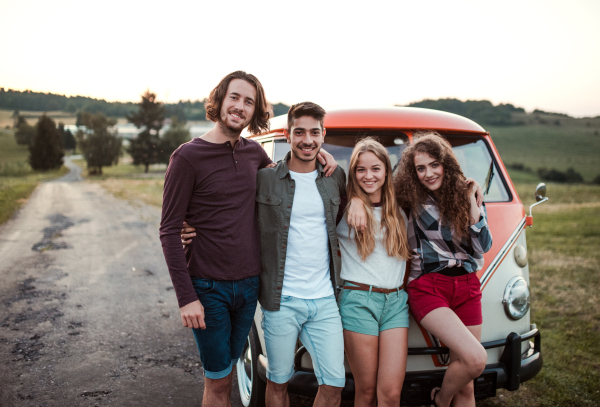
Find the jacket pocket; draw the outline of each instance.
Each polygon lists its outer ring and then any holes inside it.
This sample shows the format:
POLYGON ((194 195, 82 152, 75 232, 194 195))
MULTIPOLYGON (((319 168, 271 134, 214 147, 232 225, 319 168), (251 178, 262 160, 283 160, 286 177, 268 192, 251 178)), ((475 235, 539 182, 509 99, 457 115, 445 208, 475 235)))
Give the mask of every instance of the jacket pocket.
POLYGON ((336 222, 339 210, 339 207, 341 203, 341 198, 339 197, 334 197, 332 198, 331 199, 331 208, 333 220, 334 224, 336 222))
POLYGON ((258 218, 260 231, 261 235, 267 233, 272 233, 277 232, 280 222, 280 218, 282 217, 281 208, 282 199, 283 198, 271 195, 256 195, 256 201, 258 209, 258 218))

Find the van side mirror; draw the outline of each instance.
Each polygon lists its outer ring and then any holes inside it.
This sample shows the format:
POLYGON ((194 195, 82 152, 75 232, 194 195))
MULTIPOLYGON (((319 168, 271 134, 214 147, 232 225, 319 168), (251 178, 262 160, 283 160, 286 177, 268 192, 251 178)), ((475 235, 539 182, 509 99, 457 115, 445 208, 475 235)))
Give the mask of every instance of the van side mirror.
POLYGON ((547 191, 545 183, 539 183, 536 188, 535 195, 536 203, 530 205, 530 214, 526 218, 526 226, 532 227, 533 225, 532 208, 535 206, 545 202, 549 199, 547 196, 547 191))

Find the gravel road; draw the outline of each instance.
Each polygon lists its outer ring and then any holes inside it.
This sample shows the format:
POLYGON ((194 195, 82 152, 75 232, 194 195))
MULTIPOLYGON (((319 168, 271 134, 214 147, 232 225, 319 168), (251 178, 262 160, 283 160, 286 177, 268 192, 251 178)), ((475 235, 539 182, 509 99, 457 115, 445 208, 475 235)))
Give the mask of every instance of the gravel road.
MULTIPOLYGON (((80 168, 67 161, 72 170, 68 175, 56 181, 41 184, 16 216, 0 228, 0 406, 103 406, 109 404, 123 406, 199 406, 203 390, 201 366, 192 334, 181 325, 176 301, 158 238, 160 210, 144 205, 132 204, 115 198, 95 183, 80 182, 80 168)), ((235 406, 241 406, 235 393, 233 397, 235 406)))

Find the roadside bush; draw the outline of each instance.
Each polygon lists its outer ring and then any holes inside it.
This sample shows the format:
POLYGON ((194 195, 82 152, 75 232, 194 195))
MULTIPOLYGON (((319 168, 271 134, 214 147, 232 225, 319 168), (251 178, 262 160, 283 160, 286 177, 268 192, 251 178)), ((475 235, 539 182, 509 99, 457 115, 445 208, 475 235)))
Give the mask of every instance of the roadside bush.
POLYGON ((600 175, 596 176, 592 182, 593 184, 600 185, 600 175))
POLYGON ((555 182, 562 183, 583 183, 583 178, 581 174, 577 172, 571 167, 564 172, 554 169, 539 168, 537 171, 538 175, 542 180, 555 182))

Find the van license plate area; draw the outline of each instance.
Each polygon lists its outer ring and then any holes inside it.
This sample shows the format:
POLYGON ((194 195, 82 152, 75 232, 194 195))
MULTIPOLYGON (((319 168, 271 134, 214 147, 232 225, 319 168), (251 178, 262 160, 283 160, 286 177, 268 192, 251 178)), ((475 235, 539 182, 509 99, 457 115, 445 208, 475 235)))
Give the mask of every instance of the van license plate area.
POLYGON ((475 398, 480 399, 496 396, 496 386, 497 372, 488 372, 490 373, 485 373, 475 380, 474 386, 475 398))
MULTIPOLYGON (((426 373, 407 373, 402 390, 402 405, 429 405, 431 390, 435 387, 441 387, 442 381, 444 376, 444 372, 428 372, 426 373)), ((475 380, 474 387, 475 399, 482 399, 496 396, 496 392, 497 372, 494 371, 483 374, 475 380)))

